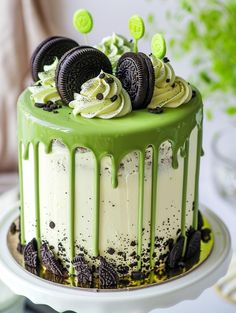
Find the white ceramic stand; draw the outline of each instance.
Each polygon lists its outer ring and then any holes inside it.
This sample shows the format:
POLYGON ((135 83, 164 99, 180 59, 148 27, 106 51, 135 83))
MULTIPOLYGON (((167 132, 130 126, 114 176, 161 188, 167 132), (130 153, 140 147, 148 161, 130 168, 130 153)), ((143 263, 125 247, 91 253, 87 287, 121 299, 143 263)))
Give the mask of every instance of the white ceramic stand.
POLYGON ((77 289, 59 285, 45 281, 29 273, 19 266, 10 254, 7 244, 7 233, 11 224, 17 217, 19 213, 16 208, 3 212, 0 216, 0 271, 3 282, 14 292, 19 295, 23 295, 36 304, 46 304, 59 312, 63 312, 69 310, 80 313, 147 313, 154 309, 173 306, 179 302, 196 298, 207 288, 208 288, 218 281, 227 271, 231 257, 231 242, 229 233, 223 222, 210 210, 204 210, 203 213, 207 218, 211 225, 214 233, 215 241, 213 251, 207 260, 193 271, 182 277, 172 281, 156 286, 148 287, 143 289, 130 291, 106 292, 96 292, 82 291, 77 289))

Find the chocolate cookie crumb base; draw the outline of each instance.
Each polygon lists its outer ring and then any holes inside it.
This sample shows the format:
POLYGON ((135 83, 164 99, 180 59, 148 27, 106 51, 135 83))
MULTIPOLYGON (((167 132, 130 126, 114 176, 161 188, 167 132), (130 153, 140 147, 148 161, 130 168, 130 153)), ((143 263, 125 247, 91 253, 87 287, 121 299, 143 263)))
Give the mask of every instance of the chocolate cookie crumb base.
POLYGON ((201 239, 204 243, 208 243, 211 239, 211 230, 208 228, 205 228, 201 229, 201 239))
MULTIPOLYGON (((61 266, 60 261, 61 255, 53 254, 54 247, 47 243, 46 253, 48 258, 46 264, 38 266, 38 262, 34 262, 34 254, 36 251, 34 244, 30 243, 27 245, 34 248, 29 250, 33 252, 33 257, 28 258, 26 262, 30 261, 30 266, 25 263, 25 268, 33 274, 48 280, 65 285, 69 285, 72 278, 74 281, 74 285, 79 288, 95 290, 100 289, 117 289, 141 288, 152 284, 156 284, 183 275, 203 262, 204 259, 200 260, 200 247, 198 250, 199 232, 201 236, 201 249, 204 250, 204 246, 213 247, 213 236, 211 236, 211 230, 207 228, 208 224, 204 221, 205 227, 201 231, 197 231, 190 227, 187 233, 187 248, 184 256, 177 257, 176 266, 171 268, 168 264, 171 252, 174 248, 176 244, 182 246, 182 235, 176 242, 171 238, 163 242, 161 238, 157 238, 165 249, 157 259, 157 252, 153 253, 155 267, 152 271, 149 265, 144 262, 150 262, 145 250, 141 255, 141 270, 138 270, 137 254, 132 252, 132 260, 127 267, 127 263, 116 265, 116 262, 99 256, 100 264, 96 262, 97 265, 89 264, 88 260, 91 259, 88 253, 79 255, 79 259, 82 258, 83 262, 77 262, 77 269, 72 276, 68 274, 66 270, 61 266), (192 253, 187 252, 190 246, 192 253)), ((116 251, 112 246, 108 250, 115 255, 119 253, 122 258, 127 255, 125 251, 116 251)), ((14 248, 21 253, 27 249, 17 241, 14 248)), ((13 237, 20 240, 18 233, 12 234, 9 228, 9 236, 13 237)), ((66 267, 68 270, 70 266, 70 261, 63 258, 63 262, 67 262, 66 267)), ((137 242, 132 240, 132 245, 136 246, 137 242)), ((18 221, 15 223, 17 229, 18 221)), ((180 255, 178 248, 177 255, 180 255)), ((82 246, 83 251, 87 252, 82 246)), ((123 262, 120 258, 119 262, 123 262)), ((62 243, 62 250, 64 248, 62 243)))
POLYGON ((17 231, 17 227, 15 223, 14 222, 11 224, 10 231, 13 236, 17 231))
POLYGON ((132 272, 131 276, 133 280, 144 280, 145 278, 145 274, 143 272, 137 271, 136 272, 132 272))

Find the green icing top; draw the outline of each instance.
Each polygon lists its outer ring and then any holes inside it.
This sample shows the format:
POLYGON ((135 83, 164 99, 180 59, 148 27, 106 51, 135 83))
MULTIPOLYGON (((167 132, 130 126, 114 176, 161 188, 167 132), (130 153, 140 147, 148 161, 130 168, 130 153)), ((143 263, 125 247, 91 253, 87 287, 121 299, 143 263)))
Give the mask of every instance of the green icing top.
POLYGON ((32 94, 31 95, 31 99, 35 102, 44 103, 46 104, 49 100, 52 101, 56 101, 61 99, 58 93, 55 83, 55 76, 56 68, 58 63, 58 59, 56 57, 55 60, 51 65, 45 65, 44 68, 44 72, 42 72, 38 73, 39 79, 34 85, 28 88, 32 94))
POLYGON ((97 48, 107 55, 110 60, 112 64, 113 71, 114 73, 119 59, 124 53, 134 51, 134 44, 126 39, 124 36, 114 33, 113 32, 112 36, 106 37, 103 39, 101 43, 97 45, 97 48))
POLYGON ((75 93, 74 96, 74 100, 68 105, 73 109, 73 113, 75 116, 79 114, 84 117, 89 118, 97 117, 107 119, 124 116, 132 111, 132 107, 130 98, 126 90, 122 87, 121 83, 118 78, 110 74, 104 73, 103 71, 96 77, 89 80, 82 85, 81 90, 79 94, 75 93))
POLYGON ((180 77, 176 76, 174 71, 170 63, 166 63, 152 55, 151 60, 154 68, 155 78, 155 83, 153 95, 151 102, 148 106, 149 108, 164 107, 168 107, 175 108, 185 103, 189 102, 192 97, 192 87, 185 80, 180 77))
POLYGON ((73 151, 78 147, 84 147, 92 150, 97 160, 100 161, 104 155, 109 155, 112 157, 113 167, 117 169, 122 158, 131 151, 138 150, 143 153, 150 144, 154 148, 158 148, 162 142, 168 140, 172 143, 173 157, 173 166, 177 168, 177 154, 180 148, 183 147, 192 130, 197 125, 200 129, 202 121, 202 102, 200 93, 196 90, 196 96, 189 102, 178 107, 174 110, 170 108, 166 108, 163 114, 152 114, 145 110, 133 111, 124 118, 111 119, 107 120, 99 119, 89 119, 78 116, 74 116, 68 106, 64 106, 60 109, 58 114, 54 114, 35 107, 32 102, 30 95, 30 91, 26 90, 20 97, 18 103, 18 131, 19 141, 23 143, 25 147, 25 156, 27 159, 28 147, 31 142, 34 145, 41 141, 44 144, 47 152, 50 152, 52 141, 57 139, 68 147, 69 151, 73 151))

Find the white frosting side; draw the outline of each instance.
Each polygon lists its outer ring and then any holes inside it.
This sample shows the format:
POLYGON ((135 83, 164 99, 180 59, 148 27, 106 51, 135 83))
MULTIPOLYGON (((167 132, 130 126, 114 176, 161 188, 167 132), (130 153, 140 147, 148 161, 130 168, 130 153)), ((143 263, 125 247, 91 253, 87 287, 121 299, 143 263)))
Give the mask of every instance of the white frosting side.
MULTIPOLYGON (((123 159, 118 175, 119 183, 118 188, 114 189, 111 184, 111 162, 109 156, 103 159, 101 167, 101 196, 100 219, 100 253, 110 260, 112 259, 122 265, 133 262, 131 254, 137 250, 137 246, 131 246, 130 241, 137 240, 138 218, 138 173, 137 169, 138 163, 138 156, 137 152, 132 152, 123 159), (120 251, 126 251, 127 260, 125 263, 123 257, 117 254, 120 251), (115 253, 111 255, 106 251, 111 247, 115 249, 115 253)), ((55 141, 51 153, 46 154, 44 146, 40 143, 39 152, 40 196, 40 210, 41 232, 42 239, 48 241, 53 246, 58 253, 58 242, 62 243, 68 260, 69 250, 69 193, 68 150, 62 145, 55 141), (49 228, 52 220, 55 224, 55 228, 49 228)), ((157 199, 157 225, 156 236, 166 238, 177 238, 177 232, 180 227, 181 217, 182 185, 183 177, 183 158, 179 156, 179 169, 173 169, 171 165, 171 145, 166 141, 160 148, 157 199)), ((94 195, 93 187, 94 175, 94 157, 90 151, 79 150, 76 154, 76 171, 75 176, 76 182, 75 221, 76 253, 80 253, 80 246, 84 247, 90 254, 92 250, 92 213, 94 203, 93 199, 94 195)), ((35 213, 33 165, 33 152, 30 148, 29 159, 23 161, 24 204, 25 208, 25 233, 27 243, 35 236, 35 213)), ((189 171, 188 180, 186 221, 189 228, 192 223, 193 216, 192 207, 194 192, 196 162, 197 128, 192 131, 190 139, 189 171)), ((150 240, 151 170, 152 153, 149 149, 146 153, 145 170, 145 185, 144 216, 143 251, 147 250, 150 240)), ((156 248, 157 257, 166 250, 163 245, 162 249, 156 248)))

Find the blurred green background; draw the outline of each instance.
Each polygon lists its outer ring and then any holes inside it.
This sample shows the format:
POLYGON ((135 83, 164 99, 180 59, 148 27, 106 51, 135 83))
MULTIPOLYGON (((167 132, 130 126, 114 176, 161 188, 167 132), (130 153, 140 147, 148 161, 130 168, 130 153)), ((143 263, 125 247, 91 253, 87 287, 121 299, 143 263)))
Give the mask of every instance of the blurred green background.
MULTIPOLYGON (((192 73, 189 78, 192 82, 198 86, 204 96, 208 99, 211 104, 207 108, 206 112, 209 119, 211 119, 213 114, 213 109, 215 105, 220 106, 229 115, 236 115, 236 103, 235 99, 236 95, 236 0, 196 0, 194 1, 183 0, 177 1, 178 5, 173 11, 171 8, 166 11, 166 18, 169 22, 170 28, 174 30, 169 42, 169 48, 172 49, 174 56, 178 59, 185 58, 188 54, 192 69, 192 73)), ((150 13, 146 22, 155 26, 157 18, 155 13, 150 13)))

